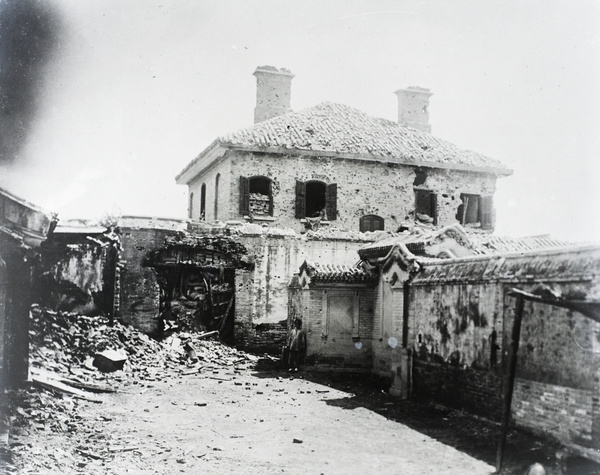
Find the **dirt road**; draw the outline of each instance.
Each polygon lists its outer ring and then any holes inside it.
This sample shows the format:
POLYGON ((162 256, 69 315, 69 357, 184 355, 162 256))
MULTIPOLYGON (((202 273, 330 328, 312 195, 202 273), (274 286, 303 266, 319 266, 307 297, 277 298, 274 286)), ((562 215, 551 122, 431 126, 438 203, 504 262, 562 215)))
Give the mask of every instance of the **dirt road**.
POLYGON ((173 473, 248 474, 354 474, 377 473, 410 475, 433 474, 481 475, 493 473, 493 467, 363 407, 347 408, 340 403, 353 395, 306 379, 299 373, 291 379, 284 373, 216 369, 190 375, 178 375, 157 381, 147 381, 123 385, 122 393, 101 395, 102 403, 79 402, 77 430, 53 433, 40 428, 20 437, 13 448, 23 457, 20 473, 169 474, 173 473))

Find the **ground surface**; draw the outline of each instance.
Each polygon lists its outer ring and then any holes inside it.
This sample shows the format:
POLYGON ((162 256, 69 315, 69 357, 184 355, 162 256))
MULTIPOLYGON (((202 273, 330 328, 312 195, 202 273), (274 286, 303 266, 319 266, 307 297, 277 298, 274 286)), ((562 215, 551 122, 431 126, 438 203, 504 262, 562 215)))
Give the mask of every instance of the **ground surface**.
MULTIPOLYGON (((20 473, 168 474, 172 473, 307 474, 435 474, 480 475, 494 473, 494 428, 461 415, 395 401, 377 386, 377 381, 339 375, 335 376, 301 372, 291 378, 286 372, 216 367, 204 367, 200 372, 157 375, 156 380, 120 382, 119 393, 99 395, 102 403, 77 400, 76 424, 59 431, 39 424, 22 431, 11 438, 11 448, 20 473), (482 461, 430 437, 423 432, 486 459, 482 461), (395 420, 401 420, 418 428, 421 432, 395 420)), ((509 462, 519 475, 526 460, 522 456, 509 462)), ((525 448, 522 441, 514 441, 525 451, 537 450, 534 442, 525 448)), ((531 456, 540 462, 541 452, 531 456)))

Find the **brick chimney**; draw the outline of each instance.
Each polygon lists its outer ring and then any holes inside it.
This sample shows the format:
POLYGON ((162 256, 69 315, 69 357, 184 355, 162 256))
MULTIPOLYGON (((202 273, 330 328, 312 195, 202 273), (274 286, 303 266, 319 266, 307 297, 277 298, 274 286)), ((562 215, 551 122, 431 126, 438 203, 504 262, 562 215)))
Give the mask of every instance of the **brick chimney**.
POLYGON ((291 87, 291 81, 294 76, 290 71, 284 68, 278 69, 272 66, 259 66, 253 74, 257 79, 257 97, 254 118, 254 123, 261 122, 286 113, 290 111, 291 87))
POLYGON ((431 133, 431 126, 429 123, 429 99, 432 94, 429 89, 418 87, 407 87, 409 88, 396 90, 395 93, 398 97, 398 120, 399 124, 417 129, 426 132, 431 133))

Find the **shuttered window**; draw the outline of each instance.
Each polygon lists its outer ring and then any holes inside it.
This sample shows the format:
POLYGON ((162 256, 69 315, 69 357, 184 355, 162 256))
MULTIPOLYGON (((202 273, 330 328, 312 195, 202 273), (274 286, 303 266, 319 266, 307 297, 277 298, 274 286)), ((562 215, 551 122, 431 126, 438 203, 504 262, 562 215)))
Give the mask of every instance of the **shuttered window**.
POLYGON ((494 226, 493 205, 493 196, 481 196, 480 199, 480 207, 479 205, 481 220, 481 228, 487 230, 493 230, 494 226))
POLYGON ((273 216, 272 179, 262 176, 256 176, 248 178, 240 176, 240 188, 239 211, 242 216, 273 216))
POLYGON ((493 196, 482 196, 474 194, 468 194, 464 193, 460 195, 462 203, 459 207, 456 217, 461 224, 480 224, 481 229, 492 230, 494 225, 493 218, 493 196))
POLYGON ((360 218, 360 231, 363 232, 383 230, 384 228, 384 219, 378 216, 374 215, 367 215, 360 218))
POLYGON ((296 181, 296 191, 295 214, 296 218, 317 217, 322 217, 329 221, 337 219, 337 184, 328 184, 318 181, 307 181, 309 182, 296 181))

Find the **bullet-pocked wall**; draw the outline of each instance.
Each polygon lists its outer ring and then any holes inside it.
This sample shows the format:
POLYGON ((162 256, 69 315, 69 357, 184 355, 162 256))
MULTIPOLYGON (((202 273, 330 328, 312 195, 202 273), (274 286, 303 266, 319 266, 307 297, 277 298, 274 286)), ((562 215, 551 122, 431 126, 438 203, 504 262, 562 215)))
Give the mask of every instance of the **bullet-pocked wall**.
POLYGON ((287 333, 288 303, 288 287, 292 278, 305 260, 315 261, 324 264, 353 265, 357 260, 357 250, 375 238, 371 233, 341 233, 334 235, 324 232, 297 234, 289 230, 285 231, 255 225, 251 226, 247 225, 237 239, 247 247, 249 257, 254 261, 254 271, 239 270, 236 274, 236 344, 248 348, 262 348, 279 351, 286 341, 287 333))
MULTIPOLYGON (((503 357, 512 334, 516 299, 508 294, 513 287, 529 292, 542 292, 546 289, 566 300, 598 301, 600 294, 600 247, 583 247, 511 255, 457 260, 427 265, 411 282, 408 344, 413 352, 413 395, 420 399, 431 400, 496 420, 500 420, 502 403, 501 382, 503 371, 507 371, 503 357)), ((600 389, 598 375, 600 364, 600 323, 576 311, 554 306, 550 297, 547 303, 525 302, 517 361, 517 370, 512 405, 512 417, 517 426, 560 441, 598 448, 600 444, 600 411, 594 401, 600 389)))
MULTIPOLYGON (((218 195, 218 220, 224 222, 230 220, 253 221, 281 228, 290 228, 299 233, 305 228, 304 219, 297 217, 299 212, 309 217, 323 209, 325 227, 359 231, 361 218, 373 215, 383 219, 383 230, 396 231, 402 222, 414 221, 417 211, 422 215, 430 215, 438 225, 447 225, 460 222, 459 209, 465 196, 483 197, 494 195, 496 177, 490 174, 446 169, 420 168, 374 161, 343 158, 274 154, 238 151, 229 151, 198 180, 189 186, 192 220, 201 217, 201 200, 204 195, 205 219, 210 222, 214 220, 215 191, 218 195), (240 203, 245 199, 258 199, 262 197, 272 203, 269 213, 249 215, 247 211, 250 207, 240 203), (266 178, 264 186, 244 190, 241 180, 258 177, 266 178), (298 183, 316 183, 314 190, 307 186, 304 190, 303 204, 298 204, 298 183), (217 190, 216 175, 220 176, 217 190), (331 209, 335 209, 335 216, 331 216, 331 209), (418 210, 416 209, 418 192, 419 196, 418 210)), ((473 207, 473 200, 470 207, 474 210, 474 222, 464 224, 477 226, 479 211, 473 207)))
MULTIPOLYGON (((207 225, 199 223, 191 223, 189 229, 191 234, 222 235, 245 246, 247 253, 246 259, 252 266, 235 270, 235 307, 234 330, 236 346, 266 350, 279 351, 286 340, 288 307, 288 284, 304 260, 314 260, 322 263, 352 265, 358 260, 357 250, 377 237, 377 233, 313 232, 298 235, 292 231, 264 227, 257 224, 207 225)), ((174 223, 146 222, 142 219, 121 226, 122 266, 120 289, 121 305, 119 320, 149 333, 154 333, 160 330, 160 289, 155 269, 143 265, 144 259, 149 253, 163 247, 167 236, 173 235, 184 226, 184 222, 174 223)))

